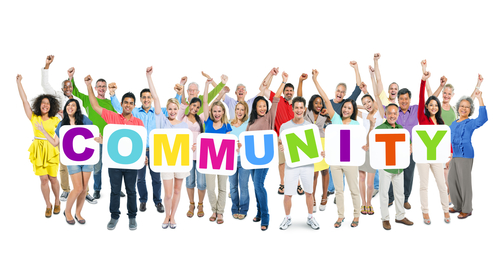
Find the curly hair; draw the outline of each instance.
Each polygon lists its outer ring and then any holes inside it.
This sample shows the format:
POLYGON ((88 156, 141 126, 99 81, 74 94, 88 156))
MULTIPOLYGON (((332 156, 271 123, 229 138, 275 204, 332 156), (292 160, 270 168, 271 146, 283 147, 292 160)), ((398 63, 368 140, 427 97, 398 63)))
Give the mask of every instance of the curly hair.
POLYGON ((50 104, 50 109, 48 113, 49 118, 50 117, 54 117, 58 113, 60 106, 59 102, 54 95, 44 94, 43 94, 33 99, 31 109, 34 115, 40 116, 42 115, 41 110, 41 106, 42 102, 44 99, 48 99, 50 104))

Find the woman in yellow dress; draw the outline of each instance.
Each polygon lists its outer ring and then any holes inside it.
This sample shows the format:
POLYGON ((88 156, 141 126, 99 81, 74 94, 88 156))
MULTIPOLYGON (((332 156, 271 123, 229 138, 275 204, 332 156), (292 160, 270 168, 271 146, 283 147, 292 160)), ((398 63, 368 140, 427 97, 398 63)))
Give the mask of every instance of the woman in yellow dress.
POLYGON ((46 139, 42 132, 35 128, 37 124, 43 125, 44 129, 53 137, 57 126, 60 120, 56 117, 59 107, 59 103, 55 96, 45 94, 41 95, 34 99, 31 107, 28 101, 25 92, 21 83, 22 75, 17 75, 16 79, 19 92, 27 118, 31 121, 34 133, 34 139, 29 149, 30 155, 29 157, 33 167, 34 174, 40 177, 42 194, 46 203, 46 208, 45 215, 48 219, 52 214, 52 208, 54 207, 53 214, 59 214, 60 210, 59 189, 59 183, 57 179, 57 174, 59 163, 59 150, 50 144, 46 139), (50 192, 49 181, 55 198, 55 202, 53 207, 50 201, 50 192))

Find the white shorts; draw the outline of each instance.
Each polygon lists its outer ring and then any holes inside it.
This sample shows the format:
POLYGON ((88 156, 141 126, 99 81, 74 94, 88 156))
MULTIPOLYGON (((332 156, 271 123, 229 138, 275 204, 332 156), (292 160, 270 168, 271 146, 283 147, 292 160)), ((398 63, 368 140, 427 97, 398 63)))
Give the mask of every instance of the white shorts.
POLYGON ((161 172, 161 176, 162 180, 171 180, 175 178, 178 179, 183 179, 189 176, 190 176, 190 172, 161 172))
POLYGON ((314 168, 314 164, 310 164, 312 165, 301 166, 294 168, 289 167, 285 165, 284 178, 284 191, 285 195, 297 195, 297 187, 299 179, 300 178, 302 184, 303 190, 307 193, 313 193, 314 168))

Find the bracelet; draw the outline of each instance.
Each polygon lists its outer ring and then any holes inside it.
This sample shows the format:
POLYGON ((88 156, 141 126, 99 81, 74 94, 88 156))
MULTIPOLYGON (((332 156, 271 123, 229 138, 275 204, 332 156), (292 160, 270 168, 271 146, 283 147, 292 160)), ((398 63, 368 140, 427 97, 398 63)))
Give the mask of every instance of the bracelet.
POLYGON ((281 82, 284 84, 286 84, 286 82, 281 82))
POLYGON ((478 87, 474 88, 480 90, 480 88, 478 87))

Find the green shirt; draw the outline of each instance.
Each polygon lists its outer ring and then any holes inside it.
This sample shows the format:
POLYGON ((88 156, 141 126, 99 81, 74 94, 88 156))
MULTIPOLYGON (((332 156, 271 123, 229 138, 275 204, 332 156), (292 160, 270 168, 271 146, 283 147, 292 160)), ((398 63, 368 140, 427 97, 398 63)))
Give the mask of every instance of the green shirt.
MULTIPOLYGON (((395 127, 392 127, 385 119, 385 122, 375 128, 376 129, 404 129, 403 126, 399 125, 400 124, 395 123, 395 127)), ((405 170, 403 169, 385 169, 386 172, 394 174, 399 174, 403 172, 405 170)), ((410 143, 411 145, 411 141, 410 139, 410 143)))
MULTIPOLYGON (((211 91, 208 94, 208 104, 216 97, 225 85, 221 82, 211 91)), ((197 114, 199 115, 203 113, 203 95, 199 95, 198 97, 201 101, 200 109, 199 110, 197 114)), ((187 107, 185 111, 185 115, 188 115, 189 113, 189 107, 187 107)), ((189 100, 188 103, 190 102, 189 100)))
MULTIPOLYGON (((104 120, 92 107, 88 96, 80 92, 79 91, 76 86, 73 78, 71 81, 73 86, 73 90, 72 94, 77 97, 81 99, 83 104, 84 110, 86 110, 88 117, 93 123, 95 125, 99 127, 99 131, 103 136, 103 129, 107 124, 104 120)), ((108 99, 101 99, 97 98, 98 103, 101 107, 111 111, 116 112, 113 107, 111 101, 108 99)))
POLYGON ((449 126, 457 119, 456 116, 454 108, 451 106, 450 105, 450 110, 444 110, 446 109, 442 108, 442 113, 441 115, 443 120, 447 126, 449 126))

